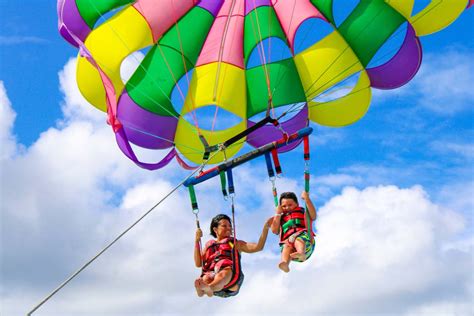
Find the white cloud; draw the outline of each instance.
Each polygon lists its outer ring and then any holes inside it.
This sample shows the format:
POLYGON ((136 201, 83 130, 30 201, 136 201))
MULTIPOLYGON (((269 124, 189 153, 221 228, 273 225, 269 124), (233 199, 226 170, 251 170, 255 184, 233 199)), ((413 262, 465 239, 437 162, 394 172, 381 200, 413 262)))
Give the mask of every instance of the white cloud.
POLYGON ((12 130, 16 115, 11 106, 11 103, 8 97, 3 81, 0 81, 0 142, 2 145, 0 151, 0 160, 10 157, 15 150, 16 147, 15 142, 16 144, 15 138, 12 134, 12 130))
POLYGON ((468 250, 443 251, 440 245, 464 229, 462 217, 430 202, 420 186, 402 190, 394 186, 380 186, 360 190, 348 188, 325 204, 319 211, 318 233, 316 252, 306 264, 293 266, 293 271, 288 275, 280 274, 275 266, 277 260, 259 268, 247 282, 239 298, 230 302, 227 308, 237 313, 252 315, 288 313, 295 312, 295 305, 285 302, 298 302, 298 313, 359 315, 374 314, 409 314, 435 302, 442 302, 458 311, 469 311, 472 277, 470 270, 472 247, 468 250))
POLYGON ((466 143, 450 141, 435 141, 430 144, 431 148, 436 151, 448 155, 454 155, 461 158, 466 159, 472 160, 474 157, 474 145, 471 143, 466 143))
POLYGON ((44 44, 49 42, 46 39, 38 37, 32 36, 0 36, 0 45, 11 45, 32 44, 44 44))
MULTIPOLYGON (((231 299, 196 298, 192 284, 200 271, 193 266, 192 254, 195 225, 186 190, 180 190, 168 199, 39 310, 43 314, 77 315, 105 314, 114 315, 154 314, 161 315, 219 315, 230 312, 248 315, 272 315, 297 313, 324 314, 412 314, 428 312, 434 308, 468 314, 472 295, 472 239, 467 238, 462 245, 457 237, 465 232, 465 218, 432 202, 420 186, 404 189, 393 186, 373 186, 362 190, 346 188, 319 209, 317 248, 311 259, 303 264, 292 264, 291 274, 282 274, 277 267, 279 253, 276 236, 270 236, 264 253, 242 255, 246 280, 239 295, 231 299)), ((39 300, 158 201, 184 174, 173 164, 163 172, 152 173, 139 170, 123 157, 116 147, 109 126, 98 124, 94 115, 80 109, 78 115, 70 115, 73 104, 80 105, 69 84, 74 72, 64 69, 61 83, 65 96, 65 120, 61 128, 52 128, 42 134, 38 140, 22 154, 2 161, 2 183, 9 183, 1 192, 1 253, 2 263, 1 314, 22 316, 39 300)), ((264 168, 256 168, 251 164, 237 168, 234 174, 237 190, 237 230, 239 238, 256 242, 265 219, 273 214, 271 187, 266 177, 264 168)), ((200 217, 206 237, 210 218, 217 212, 229 212, 229 204, 222 199, 218 179, 198 185, 197 192, 201 208, 200 217)), ((343 172, 343 176, 331 175, 321 179, 330 188, 342 186, 345 181, 361 181, 349 172, 343 172)), ((279 191, 301 191, 301 182, 287 178, 279 184, 279 191)), ((1 144, 12 137, 7 133, 1 144)))
POLYGON ((424 62, 418 78, 414 83, 416 89, 421 93, 420 104, 426 108, 442 114, 454 114, 471 108, 474 97, 474 91, 471 84, 474 80, 474 70, 473 53, 451 50, 442 54, 430 55, 425 56, 424 62))
POLYGON ((76 76, 77 58, 70 58, 64 67, 59 73, 60 90, 64 95, 64 102, 62 105, 62 110, 64 118, 67 122, 76 120, 85 120, 96 123, 99 126, 103 126, 106 121, 106 113, 99 110, 87 102, 80 92, 76 80, 76 76))

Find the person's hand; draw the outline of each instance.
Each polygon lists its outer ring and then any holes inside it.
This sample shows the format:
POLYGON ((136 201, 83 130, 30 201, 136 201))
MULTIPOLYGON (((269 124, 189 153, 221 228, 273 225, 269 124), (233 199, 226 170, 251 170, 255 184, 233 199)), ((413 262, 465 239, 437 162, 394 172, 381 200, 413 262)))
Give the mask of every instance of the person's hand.
POLYGON ((276 209, 276 214, 283 214, 284 213, 282 208, 281 205, 278 205, 276 209))
POLYGON ((197 241, 201 240, 200 239, 203 235, 202 230, 199 228, 197 228, 196 233, 195 240, 197 241))
POLYGON ((309 196, 308 192, 304 191, 303 191, 301 195, 301 198, 305 201, 309 200, 309 196))

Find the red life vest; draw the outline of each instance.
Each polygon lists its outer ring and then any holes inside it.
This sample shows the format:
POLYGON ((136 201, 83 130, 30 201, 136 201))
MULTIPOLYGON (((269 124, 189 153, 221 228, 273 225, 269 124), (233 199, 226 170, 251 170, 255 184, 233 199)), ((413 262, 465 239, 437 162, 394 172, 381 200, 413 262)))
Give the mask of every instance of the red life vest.
POLYGON ((217 263, 222 260, 232 260, 232 276, 230 281, 225 285, 223 289, 217 292, 214 292, 214 295, 222 297, 228 297, 237 295, 239 293, 240 287, 244 279, 244 275, 241 270, 240 259, 240 254, 234 247, 234 237, 230 237, 218 242, 211 240, 207 243, 203 257, 203 264, 202 271, 203 273, 213 271, 217 263), (238 285, 237 289, 233 291, 228 289, 234 287, 233 286, 238 285), (233 253, 237 254, 234 258, 233 253))
POLYGON ((280 242, 284 242, 287 239, 293 234, 300 231, 307 229, 306 225, 305 216, 305 210, 300 207, 298 207, 293 210, 285 213, 281 216, 280 227, 280 242))
POLYGON ((210 240, 206 245, 206 249, 203 258, 204 263, 203 266, 203 272, 213 271, 217 262, 222 260, 227 259, 232 261, 233 258, 232 253, 234 245, 233 244, 233 238, 226 238, 220 242, 214 240, 210 240))

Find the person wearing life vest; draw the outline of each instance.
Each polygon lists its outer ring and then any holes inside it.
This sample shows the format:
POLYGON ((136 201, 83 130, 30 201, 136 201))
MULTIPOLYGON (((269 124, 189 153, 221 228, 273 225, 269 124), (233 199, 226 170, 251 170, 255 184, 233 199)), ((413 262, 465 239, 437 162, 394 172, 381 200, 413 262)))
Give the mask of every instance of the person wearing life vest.
POLYGON ((276 208, 276 212, 271 225, 271 229, 274 234, 280 234, 281 261, 278 266, 283 272, 289 272, 289 268, 290 260, 302 262, 310 257, 314 249, 314 242, 312 230, 312 223, 316 218, 316 210, 310 198, 308 193, 304 191, 301 196, 306 204, 309 219, 305 218, 306 214, 304 209, 299 206, 295 193, 291 192, 282 193, 279 200, 279 204, 276 208))
POLYGON ((210 226, 210 233, 215 239, 208 241, 201 253, 200 242, 202 235, 201 229, 197 229, 195 237, 195 242, 194 259, 196 267, 202 267, 202 273, 200 277, 196 279, 194 284, 196 289, 197 294, 200 298, 205 294, 210 297, 214 295, 225 297, 236 295, 239 290, 243 280, 243 274, 240 268, 240 252, 253 253, 260 251, 264 248, 270 226, 274 218, 268 219, 265 223, 260 237, 257 243, 249 243, 242 240, 235 240, 233 236, 231 221, 227 215, 223 214, 219 214, 212 219, 210 226), (231 281, 234 286, 226 287, 231 281), (236 272, 238 275, 238 280, 233 280, 237 277, 236 272), (237 252, 237 256, 232 255, 237 252), (235 247, 237 251, 233 252, 235 247))

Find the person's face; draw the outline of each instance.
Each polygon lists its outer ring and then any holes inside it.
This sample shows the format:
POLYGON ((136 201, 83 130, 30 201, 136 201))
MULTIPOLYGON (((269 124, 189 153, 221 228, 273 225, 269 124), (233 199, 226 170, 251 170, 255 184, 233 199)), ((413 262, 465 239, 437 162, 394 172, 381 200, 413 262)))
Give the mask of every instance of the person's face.
POLYGON ((283 210, 284 211, 286 212, 291 211, 298 207, 298 205, 293 199, 289 199, 283 198, 281 202, 281 206, 283 210))
POLYGON ((218 222, 218 226, 213 228, 213 229, 216 234, 219 239, 230 237, 232 234, 232 228, 231 224, 228 220, 224 219, 222 219, 218 222))

